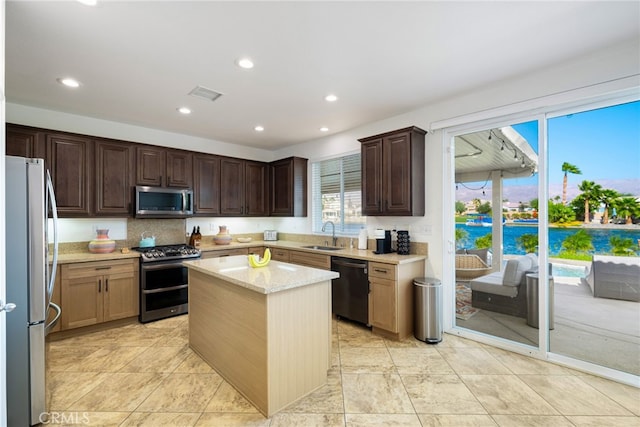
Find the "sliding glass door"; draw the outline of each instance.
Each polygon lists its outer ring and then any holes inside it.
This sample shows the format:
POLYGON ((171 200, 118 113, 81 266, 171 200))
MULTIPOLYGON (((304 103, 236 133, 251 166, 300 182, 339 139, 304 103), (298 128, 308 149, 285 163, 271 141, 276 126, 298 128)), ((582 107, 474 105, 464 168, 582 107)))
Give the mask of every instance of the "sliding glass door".
POLYGON ((455 217, 455 236, 456 326, 494 337, 536 348, 539 342, 538 331, 527 318, 527 274, 532 273, 538 268, 538 168, 538 121, 525 122, 510 122, 456 135, 454 139, 455 177, 455 212, 450 213, 455 217))
POLYGON ((636 98, 630 102, 605 102, 557 112, 543 112, 534 120, 486 121, 479 125, 446 130, 445 134, 452 147, 451 168, 455 187, 450 218, 455 218, 450 260, 455 277, 453 332, 625 381, 637 381, 640 374, 640 197, 640 102, 636 98))
POLYGON ((549 163, 549 253, 553 266, 555 327, 550 334, 550 352, 635 375, 640 374, 640 101, 601 108, 574 110, 548 119, 549 163))

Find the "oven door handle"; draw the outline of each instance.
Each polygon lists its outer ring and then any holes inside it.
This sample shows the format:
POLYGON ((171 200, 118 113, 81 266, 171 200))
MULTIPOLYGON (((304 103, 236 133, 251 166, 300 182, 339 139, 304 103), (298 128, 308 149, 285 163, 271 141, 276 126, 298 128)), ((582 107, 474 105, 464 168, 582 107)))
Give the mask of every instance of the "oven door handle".
POLYGON ((149 271, 160 270, 177 267, 184 267, 183 263, 181 261, 177 261, 177 262, 162 263, 158 264, 144 263, 141 264, 141 269, 144 270, 149 271))
POLYGON ((142 290, 143 294, 152 294, 169 291, 177 290, 186 288, 189 286, 186 284, 184 285, 180 285, 168 287, 159 288, 150 290, 142 290))

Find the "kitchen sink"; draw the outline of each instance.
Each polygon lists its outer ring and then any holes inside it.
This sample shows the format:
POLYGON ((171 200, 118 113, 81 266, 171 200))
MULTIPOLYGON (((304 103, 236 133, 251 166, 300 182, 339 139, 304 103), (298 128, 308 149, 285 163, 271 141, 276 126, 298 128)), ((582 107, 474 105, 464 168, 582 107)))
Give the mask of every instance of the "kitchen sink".
POLYGON ((303 246, 303 248, 319 250, 333 251, 343 249, 339 247, 329 246, 323 246, 313 245, 311 246, 303 246))

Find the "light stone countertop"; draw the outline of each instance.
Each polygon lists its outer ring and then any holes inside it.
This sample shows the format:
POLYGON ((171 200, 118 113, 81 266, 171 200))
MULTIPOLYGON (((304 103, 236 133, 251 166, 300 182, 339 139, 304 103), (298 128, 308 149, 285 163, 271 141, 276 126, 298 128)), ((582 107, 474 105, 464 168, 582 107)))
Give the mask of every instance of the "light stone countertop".
MULTIPOLYGON (((202 252, 254 247, 264 247, 288 249, 326 255, 357 259, 397 265, 421 261, 428 258, 424 255, 413 254, 407 255, 399 255, 395 253, 383 254, 374 254, 372 250, 361 250, 349 248, 340 248, 339 250, 331 251, 312 249, 303 247, 314 245, 309 242, 288 241, 284 240, 272 241, 254 240, 247 243, 241 243, 234 241, 230 244, 226 245, 204 244, 200 247, 202 252)), ((140 253, 131 249, 128 254, 123 254, 119 248, 115 251, 107 254, 93 254, 88 252, 88 250, 69 252, 59 254, 58 263, 60 264, 84 262, 114 260, 140 257, 140 253)), ((48 260, 51 261, 51 255, 48 260)))
POLYGON ((405 255, 398 255, 397 253, 379 254, 374 254, 371 249, 361 250, 353 248, 342 248, 330 251, 307 248, 304 246, 310 246, 314 243, 281 240, 275 241, 267 241, 257 240, 247 243, 241 243, 233 241, 230 245, 215 245, 207 244, 200 247, 201 251, 205 252, 208 251, 261 246, 275 248, 289 249, 299 251, 304 251, 312 253, 371 261, 396 265, 422 261, 428 258, 424 255, 413 254, 405 255))
MULTIPOLYGON (((123 259, 136 258, 140 258, 140 253, 131 249, 128 254, 124 254, 119 250, 113 251, 115 252, 104 254, 96 254, 87 252, 62 253, 58 255, 58 264, 62 264, 97 261, 106 261, 123 259)), ((52 255, 49 256, 49 261, 52 262, 52 255)))
POLYGON ((330 280, 340 276, 335 272, 275 261, 270 261, 268 265, 264 267, 254 268, 250 266, 246 255, 239 255, 227 257, 188 261, 184 262, 187 267, 205 274, 222 279, 226 281, 259 293, 268 294, 288 290, 330 280))

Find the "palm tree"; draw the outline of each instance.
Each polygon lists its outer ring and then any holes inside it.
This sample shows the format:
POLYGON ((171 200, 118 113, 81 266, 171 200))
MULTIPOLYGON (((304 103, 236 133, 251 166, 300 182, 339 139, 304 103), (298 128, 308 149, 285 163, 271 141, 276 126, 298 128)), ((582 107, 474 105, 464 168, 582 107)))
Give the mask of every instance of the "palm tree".
POLYGON ((562 165, 562 171, 564 172, 563 185, 562 200, 562 204, 566 204, 566 198, 568 178, 568 173, 577 174, 581 174, 580 170, 577 166, 564 162, 562 165))
POLYGON ((597 202, 600 198, 602 187, 594 182, 585 180, 580 184, 578 188, 582 193, 581 195, 584 199, 584 211, 585 215, 584 219, 584 223, 590 223, 590 211, 589 207, 591 203, 597 202))
POLYGON ((640 204, 635 198, 631 197, 625 197, 618 199, 614 202, 614 206, 616 210, 617 215, 626 218, 626 224, 632 224, 632 216, 640 214, 640 204))
POLYGON ((604 205, 604 209, 602 223, 607 225, 609 221, 609 208, 612 206, 616 199, 620 197, 620 193, 614 190, 610 189, 603 189, 600 194, 600 198, 599 202, 604 205))
POLYGON ((592 238, 585 230, 581 229, 564 239, 562 243, 562 248, 568 252, 573 253, 584 253, 594 249, 592 242, 592 238))

